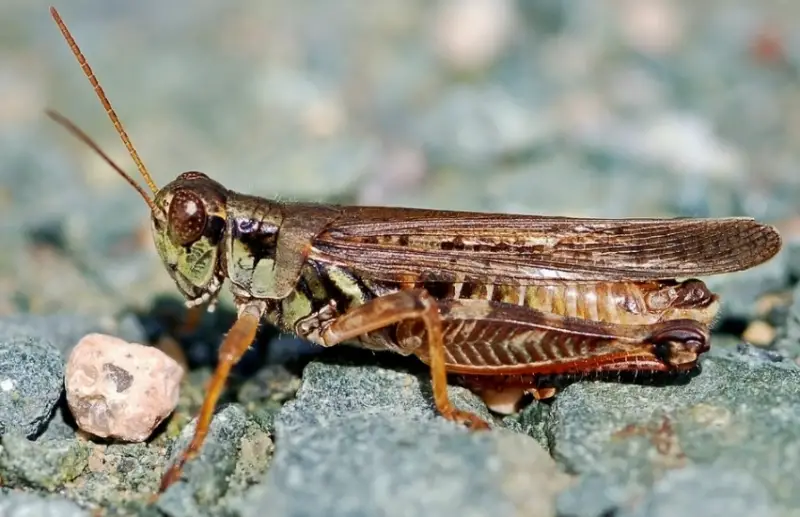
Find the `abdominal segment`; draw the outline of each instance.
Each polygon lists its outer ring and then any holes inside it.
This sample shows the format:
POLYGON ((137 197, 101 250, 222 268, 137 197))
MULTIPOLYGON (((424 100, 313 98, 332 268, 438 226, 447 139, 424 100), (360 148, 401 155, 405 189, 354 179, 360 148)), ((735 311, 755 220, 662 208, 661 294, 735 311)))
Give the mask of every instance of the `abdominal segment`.
POLYGON ((522 286, 479 284, 465 282, 455 283, 449 293, 442 293, 444 299, 469 300, 484 300, 520 306, 568 317, 620 324, 648 324, 673 319, 692 319, 707 325, 712 322, 718 310, 717 296, 709 291, 703 282, 693 279, 682 282, 670 281, 628 283, 596 282, 557 282, 522 286))

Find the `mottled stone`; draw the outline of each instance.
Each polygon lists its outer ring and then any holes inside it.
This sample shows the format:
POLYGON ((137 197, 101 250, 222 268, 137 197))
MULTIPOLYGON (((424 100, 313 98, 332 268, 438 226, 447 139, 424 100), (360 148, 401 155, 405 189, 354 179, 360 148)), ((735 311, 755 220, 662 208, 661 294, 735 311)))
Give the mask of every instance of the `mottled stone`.
POLYGON ((149 504, 149 498, 156 492, 163 472, 165 460, 163 446, 158 443, 114 443, 110 444, 96 443, 89 443, 89 452, 82 474, 74 481, 66 485, 61 492, 72 499, 86 505, 96 505, 117 510, 120 515, 155 515, 154 509, 150 513, 130 512, 126 513, 125 509, 144 507, 149 504))
MULTIPOLYGON (((181 517, 214 515, 218 505, 223 502, 229 488, 232 476, 235 472, 239 458, 238 453, 247 429, 247 417, 240 405, 234 404, 219 408, 212 421, 209 432, 198 456, 184 466, 182 480, 175 483, 157 501, 157 508, 171 517, 181 517)), ((185 426, 179 438, 172 445, 168 466, 177 461, 193 437, 197 421, 195 418, 190 425, 185 426)))
POLYGON ((686 468, 668 472, 655 485, 644 501, 631 510, 620 513, 620 517, 666 517, 695 515, 725 517, 776 517, 786 514, 786 508, 782 509, 776 504, 759 478, 743 468, 722 468, 710 466, 691 466, 686 468))
POLYGON ((100 437, 109 437, 134 442, 146 440, 155 428, 172 412, 177 404, 183 370, 177 362, 156 348, 128 342, 115 337, 99 334, 90 334, 83 338, 71 352, 66 368, 67 400, 71 411, 80 429, 100 437))
POLYGON ((34 436, 44 428, 63 390, 63 379, 64 365, 60 354, 46 338, 32 336, 28 338, 16 333, 6 337, 0 322, 0 436, 13 431, 29 437, 34 436))
POLYGON ((10 434, 2 437, 0 452, 0 475, 5 483, 15 486, 27 486, 51 491, 62 488, 64 484, 80 476, 88 464, 89 445, 74 438, 30 441, 20 434, 10 434))
MULTIPOLYGON (((687 468, 708 468, 712 472, 744 472, 751 481, 753 493, 765 490, 767 503, 760 498, 752 499, 751 516, 766 505, 800 508, 800 496, 796 489, 796 473, 800 466, 800 369, 794 362, 763 353, 750 353, 753 347, 742 346, 738 349, 714 349, 701 360, 703 372, 685 385, 653 386, 622 385, 618 383, 584 382, 571 385, 556 397, 545 428, 554 458, 571 472, 602 479, 602 489, 593 489, 596 509, 608 508, 614 503, 624 508, 645 497, 652 497, 653 505, 661 507, 666 496, 657 495, 659 480, 674 473, 675 486, 691 486, 692 482, 678 483, 681 477, 677 472, 687 468)), ((714 485, 695 483, 694 499, 701 499, 720 490, 714 485)), ((701 515, 723 515, 705 505, 701 515)), ((739 485, 748 483, 742 477, 724 482, 739 485)), ((663 486, 674 486, 670 480, 663 486)))
POLYGON ((4 493, 0 492, 0 514, 4 517, 89 517, 93 514, 64 497, 52 495, 43 495, 27 492, 14 492, 4 493))
MULTIPOLYGON (((570 478, 557 467, 544 449, 531 437, 498 428, 490 432, 471 432, 437 415, 427 392, 427 375, 369 366, 340 365, 312 363, 305 370, 303 384, 296 399, 285 406, 276 423, 276 454, 262 484, 251 489, 236 508, 245 517, 325 514, 331 516, 501 515, 554 516, 554 495, 570 484, 570 478)), ((453 399, 458 406, 478 410, 481 402, 461 388, 452 388, 453 399)))
POLYGON ((784 354, 796 360, 800 357, 800 283, 794 289, 792 293, 792 301, 787 312, 786 318, 782 326, 777 330, 778 336, 775 344, 775 348, 784 354))

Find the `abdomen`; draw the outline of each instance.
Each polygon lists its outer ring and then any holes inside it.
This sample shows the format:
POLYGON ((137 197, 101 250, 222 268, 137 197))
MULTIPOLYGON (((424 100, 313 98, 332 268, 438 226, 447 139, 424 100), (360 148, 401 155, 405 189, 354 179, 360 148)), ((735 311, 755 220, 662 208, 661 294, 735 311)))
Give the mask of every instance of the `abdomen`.
POLYGON ((701 281, 692 279, 682 282, 670 281, 635 283, 589 282, 559 282, 522 286, 485 284, 465 282, 452 283, 420 284, 414 286, 426 288, 433 296, 443 300, 481 300, 526 307, 543 312, 587 320, 621 324, 649 324, 672 319, 692 319, 707 325, 712 322, 718 310, 718 299, 701 281))
POLYGON ((313 320, 322 308, 334 302, 335 310, 330 316, 334 317, 377 297, 395 292, 403 288, 423 288, 436 298, 442 300, 481 300, 529 308, 546 313, 594 321, 627 325, 643 325, 677 319, 691 319, 707 326, 712 322, 718 309, 717 297, 699 280, 628 283, 595 282, 591 283, 561 282, 523 286, 497 285, 465 282, 451 283, 421 283, 404 286, 394 283, 372 281, 358 277, 345 268, 311 261, 304 267, 295 293, 280 303, 280 318, 286 331, 297 332, 297 322, 313 320))

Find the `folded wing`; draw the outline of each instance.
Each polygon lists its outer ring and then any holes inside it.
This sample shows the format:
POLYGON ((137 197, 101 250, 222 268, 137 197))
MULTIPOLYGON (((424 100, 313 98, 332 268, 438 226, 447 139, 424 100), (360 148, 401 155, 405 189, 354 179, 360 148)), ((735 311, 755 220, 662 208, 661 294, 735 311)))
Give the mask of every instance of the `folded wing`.
POLYGON ((394 282, 480 281, 521 285, 558 280, 579 281, 642 281, 714 275, 748 269, 773 257, 781 249, 781 239, 776 229, 748 218, 693 219, 594 219, 368 207, 344 207, 340 217, 312 241, 311 259, 344 265, 365 278, 394 282))

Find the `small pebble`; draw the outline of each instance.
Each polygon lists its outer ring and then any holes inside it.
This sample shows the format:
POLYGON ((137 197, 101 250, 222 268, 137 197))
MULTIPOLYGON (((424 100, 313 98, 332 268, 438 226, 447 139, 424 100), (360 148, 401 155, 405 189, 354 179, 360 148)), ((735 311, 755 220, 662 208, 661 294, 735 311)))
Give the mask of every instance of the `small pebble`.
POLYGON ((766 322, 761 320, 755 320, 748 325, 742 336, 745 341, 757 346, 767 346, 775 339, 777 331, 773 326, 766 322))
POLYGON ((102 334, 89 334, 80 340, 71 353, 66 367, 65 382, 69 407, 78 425, 83 431, 99 437, 109 437, 131 442, 145 441, 152 432, 174 409, 178 402, 180 382, 184 372, 177 362, 156 348, 127 342, 118 338, 102 334))
POLYGON ((621 10, 621 31, 630 46, 640 52, 653 55, 661 55, 673 52, 683 39, 684 22, 681 10, 671 2, 660 0, 636 0, 623 3, 621 10))
POLYGON ((524 389, 520 388, 511 388, 498 390, 488 389, 483 390, 478 394, 490 410, 502 415, 510 415, 516 413, 519 409, 519 403, 524 395, 524 389))
POLYGON ((434 40, 434 45, 449 65, 462 70, 473 70, 483 68, 493 61, 507 46, 513 33, 514 17, 514 5, 506 0, 450 0, 442 3, 436 18, 434 40))

